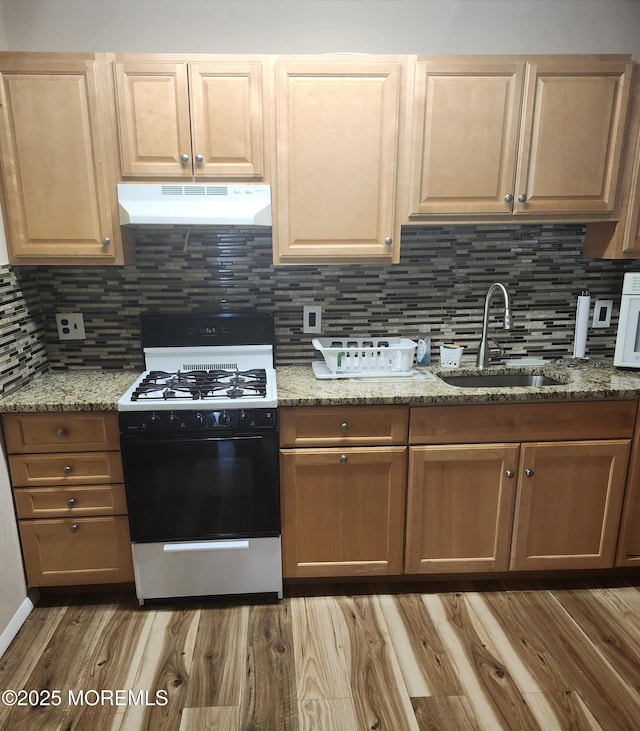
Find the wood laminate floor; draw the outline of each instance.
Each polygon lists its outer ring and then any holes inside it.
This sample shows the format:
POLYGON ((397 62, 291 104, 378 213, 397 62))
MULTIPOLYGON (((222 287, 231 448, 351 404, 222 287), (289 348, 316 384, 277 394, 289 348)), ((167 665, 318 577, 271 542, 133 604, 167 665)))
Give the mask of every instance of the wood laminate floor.
POLYGON ((29 707, 0 705, 0 729, 50 731, 60 729, 137 731, 141 729, 249 731, 314 730, 324 731, 485 730, 560 729, 640 730, 640 589, 627 580, 578 581, 560 582, 338 586, 288 588, 283 602, 213 600, 149 603, 139 610, 134 594, 47 596, 37 606, 0 662, 0 691, 32 691, 29 701, 45 700, 49 690, 52 704, 29 707))

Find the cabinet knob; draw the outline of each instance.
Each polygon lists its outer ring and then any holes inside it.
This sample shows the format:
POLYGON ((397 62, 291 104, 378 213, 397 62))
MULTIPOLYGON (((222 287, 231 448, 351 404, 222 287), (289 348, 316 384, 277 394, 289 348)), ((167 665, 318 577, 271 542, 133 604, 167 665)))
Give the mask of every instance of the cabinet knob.
POLYGON ((75 523, 70 525, 70 532, 74 533, 78 532, 79 528, 79 524, 75 523))
POLYGON ((526 194, 522 194, 518 196, 518 201, 522 203, 527 201, 527 196, 526 194))
POLYGON ((505 473, 506 477, 510 479, 514 477, 514 473, 512 470, 508 469, 505 473))
POLYGON ((72 467, 69 465, 65 465, 62 469, 63 474, 66 476, 70 475, 72 471, 72 467))
POLYGON ((201 164, 203 163, 204 158, 202 154, 196 154, 195 158, 196 164, 200 165, 201 164))
POLYGON ((514 198, 512 194, 507 194, 506 196, 505 194, 504 201, 507 203, 512 203, 514 198))
POLYGON ((340 463, 344 464, 348 462, 348 458, 346 454, 342 454, 339 459, 340 463))
POLYGON ((384 244, 387 246, 391 246, 393 244, 393 240, 392 237, 386 237, 384 240, 384 244))
POLYGON ((181 163, 185 164, 189 162, 189 155, 188 155, 185 153, 181 155, 180 158, 181 163))
POLYGON ((67 504, 69 508, 72 508, 76 503, 76 499, 74 498, 70 498, 67 500, 67 504))
POLYGON ((531 469, 527 468, 526 470, 525 468, 525 474, 527 477, 531 477, 534 475, 534 471, 531 469))
POLYGON ((104 237, 102 241, 103 246, 106 247, 110 246, 111 242, 111 239, 108 237, 104 237))
POLYGON ((60 427, 56 432, 56 436, 59 438, 65 438, 68 434, 67 430, 63 427, 60 427))
POLYGON ((342 422, 340 426, 340 429, 344 432, 348 431, 349 427, 348 423, 345 421, 346 422, 342 422))

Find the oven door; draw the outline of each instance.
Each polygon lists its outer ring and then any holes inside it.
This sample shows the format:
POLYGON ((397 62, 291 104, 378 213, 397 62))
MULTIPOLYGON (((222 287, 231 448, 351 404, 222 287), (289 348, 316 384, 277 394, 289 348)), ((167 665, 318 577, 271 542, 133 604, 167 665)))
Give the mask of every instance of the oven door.
POLYGON ((121 442, 131 537, 134 542, 146 542, 221 538, 278 536, 280 531, 278 452, 277 430, 242 436, 152 436, 122 435, 121 442))

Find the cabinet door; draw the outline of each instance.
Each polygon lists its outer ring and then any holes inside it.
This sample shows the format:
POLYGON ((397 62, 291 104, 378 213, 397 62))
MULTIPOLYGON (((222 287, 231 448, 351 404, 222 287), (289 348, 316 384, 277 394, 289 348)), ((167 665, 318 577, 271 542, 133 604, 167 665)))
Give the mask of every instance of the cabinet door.
POLYGON ((386 447, 382 448, 308 449, 281 450, 282 491, 282 532, 284 573, 285 577, 380 575, 401 573, 404 538, 406 447, 386 447))
POLYGON ((511 569, 567 569, 612 567, 625 483, 630 444, 628 440, 549 443, 532 443, 522 445, 511 559, 511 569))
POLYGON ((615 209, 619 167, 633 64, 620 61, 583 60, 572 64, 559 62, 530 63, 527 67, 522 125, 515 191, 514 214, 595 214, 611 212, 615 209))
POLYGON ((489 444, 485 445, 428 446, 410 448, 405 573, 504 571, 508 569, 519 447, 511 444, 489 444))
POLYGON ((97 518, 30 520, 20 520, 19 527, 29 586, 60 586, 125 582, 133 581, 133 569, 127 516, 112 516, 97 518))
POLYGON ((411 164, 410 214, 494 214, 510 216, 515 173, 515 162, 520 114, 524 64, 511 61, 476 61, 426 61, 417 64, 411 164))
POLYGON ((637 125, 635 157, 631 176, 629 197, 627 204, 629 208, 623 237, 623 252, 636 253, 640 253, 640 121, 637 125))
POLYGON ((107 151, 103 131, 108 110, 99 108, 96 58, 67 56, 40 60, 2 61, 0 131, 10 261, 20 264, 37 263, 123 263, 120 228, 114 222, 112 206, 115 190, 107 170, 107 151))
POLYGON ((236 178, 261 178, 264 173, 264 136, 262 100, 262 65, 260 61, 250 63, 194 63, 189 66, 192 133, 193 139, 194 172, 196 176, 236 178))
POLYGON ((274 218, 274 256, 276 263, 295 263, 368 259, 389 262, 399 260, 399 218, 395 214, 396 169, 399 140, 399 95, 401 76, 401 62, 282 62, 277 65, 274 218))
POLYGON ((193 173, 189 108, 189 95, 186 63, 134 60, 114 62, 122 177, 134 176, 153 177, 182 176, 191 177, 193 173))

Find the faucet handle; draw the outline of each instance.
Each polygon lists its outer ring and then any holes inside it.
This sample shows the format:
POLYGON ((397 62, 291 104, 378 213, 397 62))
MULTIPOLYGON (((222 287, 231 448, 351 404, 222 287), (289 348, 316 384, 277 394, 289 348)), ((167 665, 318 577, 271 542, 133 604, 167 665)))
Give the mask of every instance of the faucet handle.
POLYGON ((491 342, 493 343, 495 347, 489 349, 488 352, 489 360, 497 360, 503 357, 505 353, 504 349, 494 338, 490 338, 491 342))

